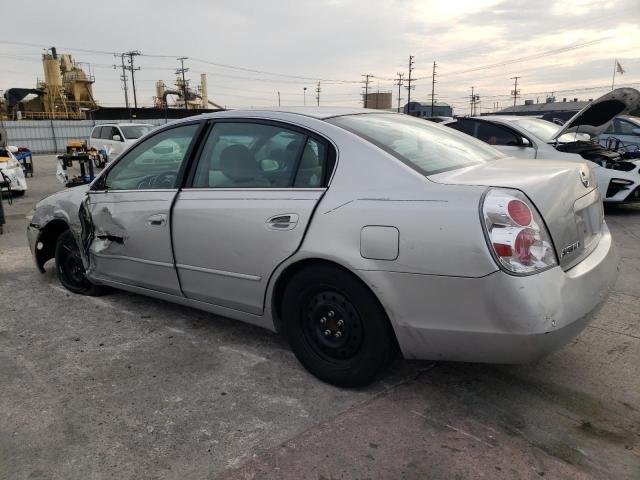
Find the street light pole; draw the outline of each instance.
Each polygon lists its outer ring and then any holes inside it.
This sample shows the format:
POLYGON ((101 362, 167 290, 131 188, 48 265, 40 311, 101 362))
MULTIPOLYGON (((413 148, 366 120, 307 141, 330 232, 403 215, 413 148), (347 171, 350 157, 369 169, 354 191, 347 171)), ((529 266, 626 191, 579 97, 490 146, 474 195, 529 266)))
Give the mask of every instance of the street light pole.
POLYGON ((306 95, 307 87, 303 87, 303 105, 306 106, 306 95))

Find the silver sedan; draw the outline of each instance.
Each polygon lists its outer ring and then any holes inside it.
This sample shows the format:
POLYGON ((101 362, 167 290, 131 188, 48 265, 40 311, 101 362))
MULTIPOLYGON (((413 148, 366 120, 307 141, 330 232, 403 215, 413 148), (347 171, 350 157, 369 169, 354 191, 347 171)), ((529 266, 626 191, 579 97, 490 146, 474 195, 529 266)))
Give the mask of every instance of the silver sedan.
POLYGON ((512 363, 529 362, 567 343, 585 327, 606 297, 617 276, 618 261, 603 214, 601 197, 589 166, 581 162, 513 160, 480 141, 452 129, 403 115, 369 110, 303 109, 286 111, 232 111, 187 118, 154 131, 129 148, 90 185, 62 191, 39 202, 27 233, 38 269, 54 258, 61 285, 78 294, 95 295, 113 287, 209 311, 284 333, 301 364, 318 377, 337 386, 367 385, 394 357, 398 348, 406 358, 512 363))

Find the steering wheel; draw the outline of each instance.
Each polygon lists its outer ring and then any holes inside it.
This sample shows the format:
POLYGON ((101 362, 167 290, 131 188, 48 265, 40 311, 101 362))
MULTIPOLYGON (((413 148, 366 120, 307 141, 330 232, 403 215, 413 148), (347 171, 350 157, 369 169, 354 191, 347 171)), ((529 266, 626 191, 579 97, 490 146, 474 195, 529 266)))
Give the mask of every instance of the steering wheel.
POLYGON ((137 189, 169 189, 174 187, 177 177, 177 173, 173 171, 167 171, 157 175, 150 175, 143 178, 136 186, 137 189))

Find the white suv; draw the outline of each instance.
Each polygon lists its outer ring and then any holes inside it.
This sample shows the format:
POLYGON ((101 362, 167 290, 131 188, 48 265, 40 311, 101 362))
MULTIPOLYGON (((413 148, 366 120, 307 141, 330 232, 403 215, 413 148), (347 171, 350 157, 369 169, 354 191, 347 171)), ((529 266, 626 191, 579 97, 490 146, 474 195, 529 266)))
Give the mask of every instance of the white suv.
POLYGON ((110 124, 103 124, 95 126, 92 131, 89 141, 89 146, 98 150, 102 150, 108 161, 115 159, 121 153, 131 144, 136 142, 140 138, 150 132, 155 126, 148 124, 139 124, 127 123, 117 124, 114 123, 110 124))

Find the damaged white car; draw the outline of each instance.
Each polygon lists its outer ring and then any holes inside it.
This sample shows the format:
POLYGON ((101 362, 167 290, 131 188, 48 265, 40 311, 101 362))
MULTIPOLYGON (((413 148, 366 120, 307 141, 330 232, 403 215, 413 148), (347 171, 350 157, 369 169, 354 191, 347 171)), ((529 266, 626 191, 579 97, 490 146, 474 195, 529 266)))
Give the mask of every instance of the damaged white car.
POLYGON ((593 140, 606 131, 614 118, 640 108, 640 91, 630 88, 621 88, 612 91, 590 103, 562 126, 538 118, 512 115, 490 115, 479 117, 453 119, 442 123, 448 126, 480 139, 511 156, 527 159, 566 160, 581 162, 589 160, 604 201, 608 203, 617 203, 640 202, 640 159, 624 159, 622 153, 605 148, 593 140))
POLYGON ((9 182, 9 187, 2 188, 4 192, 10 190, 13 196, 19 196, 24 195, 28 188, 22 165, 16 158, 11 150, 16 147, 0 147, 0 174, 5 180, 9 182))

